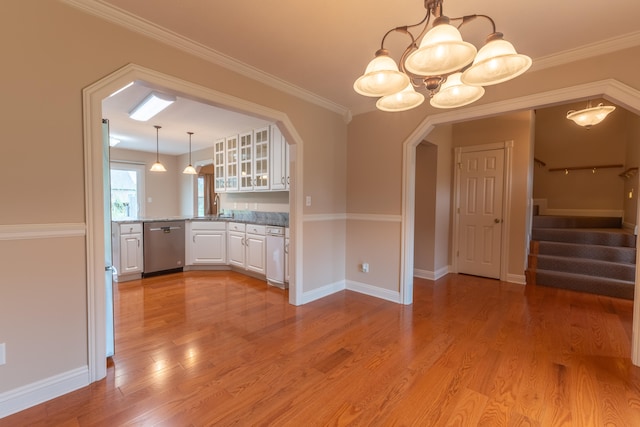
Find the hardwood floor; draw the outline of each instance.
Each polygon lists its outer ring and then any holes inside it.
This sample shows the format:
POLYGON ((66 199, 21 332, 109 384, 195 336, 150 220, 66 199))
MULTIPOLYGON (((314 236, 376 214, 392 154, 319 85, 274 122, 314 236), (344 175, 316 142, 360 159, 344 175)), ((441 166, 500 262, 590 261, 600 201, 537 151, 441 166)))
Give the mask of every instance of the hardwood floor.
POLYGON ((154 425, 164 426, 255 425, 294 426, 348 425, 491 426, 640 426, 640 369, 630 364, 632 301, 543 287, 529 287, 462 275, 450 275, 435 282, 415 279, 414 305, 403 306, 346 290, 298 308, 288 304, 285 292, 254 279, 231 272, 189 272, 115 284, 116 350, 106 380, 0 420, 0 426, 37 425, 89 426, 154 425))

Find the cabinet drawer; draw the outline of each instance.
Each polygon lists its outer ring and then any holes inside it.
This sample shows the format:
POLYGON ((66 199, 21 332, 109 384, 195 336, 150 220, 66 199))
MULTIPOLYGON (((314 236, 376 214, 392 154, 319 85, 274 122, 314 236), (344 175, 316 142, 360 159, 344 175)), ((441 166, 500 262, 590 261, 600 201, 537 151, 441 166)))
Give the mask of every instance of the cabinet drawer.
POLYGON ((129 223, 125 224, 120 224, 120 235, 129 234, 142 233, 142 224, 140 223, 129 223))
POLYGON ((266 227, 262 225, 248 224, 247 223, 246 229, 246 233, 253 234, 261 235, 265 235, 266 233, 266 227))
POLYGON ((228 230, 231 231, 236 231, 245 232, 245 224, 243 223, 230 222, 229 224, 228 222, 228 230))
POLYGON ((213 230, 226 231, 226 223, 218 221, 192 221, 191 228, 193 230, 213 230))

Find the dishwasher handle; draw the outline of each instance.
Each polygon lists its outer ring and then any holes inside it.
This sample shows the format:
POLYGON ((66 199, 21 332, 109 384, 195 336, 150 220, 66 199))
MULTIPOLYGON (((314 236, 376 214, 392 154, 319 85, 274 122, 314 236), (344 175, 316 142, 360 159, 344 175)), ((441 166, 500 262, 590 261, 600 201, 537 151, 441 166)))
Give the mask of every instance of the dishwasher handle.
POLYGON ((157 227, 149 228, 149 231, 161 231, 165 233, 170 233, 172 229, 173 230, 179 230, 182 228, 178 226, 163 226, 161 227, 157 227))

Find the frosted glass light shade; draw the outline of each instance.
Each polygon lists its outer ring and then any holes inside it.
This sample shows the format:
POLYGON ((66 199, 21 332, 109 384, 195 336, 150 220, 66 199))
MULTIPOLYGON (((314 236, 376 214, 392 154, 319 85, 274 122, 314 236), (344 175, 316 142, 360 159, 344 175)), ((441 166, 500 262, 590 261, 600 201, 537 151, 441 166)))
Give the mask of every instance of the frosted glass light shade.
POLYGON ((516 77, 522 74, 530 68, 532 61, 528 56, 524 55, 518 54, 512 44, 500 38, 488 42, 480 49, 471 67, 462 73, 462 82, 469 85, 484 86, 498 84, 516 77))
POLYGON ((356 80, 353 87, 356 92, 364 96, 377 97, 388 95, 401 91, 409 82, 409 77, 405 74, 400 72, 397 65, 394 60, 385 53, 378 52, 373 60, 367 66, 364 74, 356 80))
POLYGON ((389 95, 381 97, 376 103, 376 107, 382 111, 393 112, 405 111, 416 107, 420 105, 424 102, 424 95, 416 91, 411 83, 409 83, 406 88, 399 92, 389 95))
POLYGON ((183 170, 183 174, 188 174, 193 175, 197 174, 197 173, 194 167, 190 164, 183 170))
POLYGON ((461 73, 456 73, 449 76, 438 92, 434 95, 430 101, 431 105, 437 108, 453 108, 467 105, 479 99, 484 95, 485 91, 483 87, 466 85, 461 82, 461 73))
POLYGON ((601 102, 598 106, 576 111, 572 110, 567 113, 567 118, 573 121, 577 124, 588 128, 601 122, 606 118, 608 114, 615 110, 615 106, 604 106, 601 102))
POLYGON ((158 161, 154 163, 150 169, 151 172, 166 172, 166 168, 158 161))
POLYGON ((460 33, 456 27, 448 24, 439 24, 430 29, 423 38, 418 49, 410 54, 407 58, 405 64, 407 70, 414 74, 426 76, 444 75, 461 69, 472 61, 477 52, 475 46, 469 43, 463 41, 460 33))

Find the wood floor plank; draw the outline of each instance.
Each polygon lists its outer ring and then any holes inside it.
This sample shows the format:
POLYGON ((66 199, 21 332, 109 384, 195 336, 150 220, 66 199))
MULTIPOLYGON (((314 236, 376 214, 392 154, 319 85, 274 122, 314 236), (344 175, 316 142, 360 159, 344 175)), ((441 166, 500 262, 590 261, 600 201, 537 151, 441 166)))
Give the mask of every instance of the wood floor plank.
POLYGON ((0 426, 216 426, 239 425, 317 426, 377 426, 400 425, 457 426, 636 426, 640 417, 640 369, 629 361, 633 302, 539 286, 525 286, 453 273, 435 281, 415 279, 413 305, 404 306, 346 290, 300 307, 289 305, 287 291, 267 286, 265 282, 230 271, 201 271, 180 273, 115 284, 114 305, 117 348, 104 380, 0 420, 0 426))

